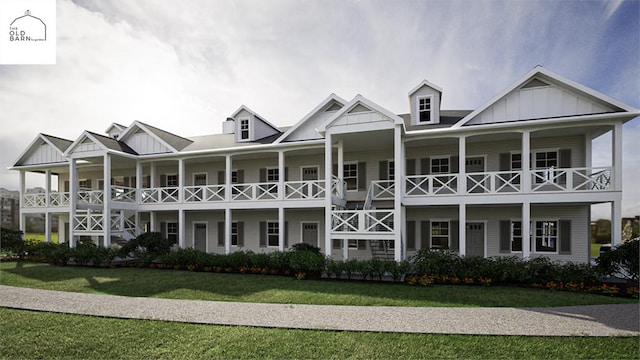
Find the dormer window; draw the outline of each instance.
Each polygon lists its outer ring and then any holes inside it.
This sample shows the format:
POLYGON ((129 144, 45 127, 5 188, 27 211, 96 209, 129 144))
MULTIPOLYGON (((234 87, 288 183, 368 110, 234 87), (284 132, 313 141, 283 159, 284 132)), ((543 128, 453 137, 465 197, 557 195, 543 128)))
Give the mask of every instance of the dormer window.
POLYGON ((249 119, 240 119, 240 139, 243 140, 248 140, 249 138, 249 119))
POLYGON ((426 97, 418 97, 418 118, 420 123, 432 122, 432 104, 433 96, 426 97))

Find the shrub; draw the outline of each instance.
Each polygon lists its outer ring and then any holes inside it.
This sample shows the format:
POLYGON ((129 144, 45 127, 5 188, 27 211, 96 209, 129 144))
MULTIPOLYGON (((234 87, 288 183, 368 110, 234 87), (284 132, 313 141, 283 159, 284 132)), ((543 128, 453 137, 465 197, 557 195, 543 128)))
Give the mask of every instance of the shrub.
POLYGON ((601 255, 600 257, 596 259, 598 268, 604 275, 619 275, 629 280, 637 281, 639 278, 640 254, 640 239, 635 239, 625 242, 614 249, 601 255))
POLYGON ((297 243, 291 246, 291 251, 295 252, 302 251, 309 251, 317 254, 321 254, 321 251, 319 247, 315 246, 305 243, 297 243))
POLYGON ((425 274, 436 274, 454 276, 459 272, 461 259, 456 253, 449 250, 433 250, 425 249, 417 252, 411 259, 414 266, 413 271, 414 273, 425 274))
POLYGON ((324 255, 310 251, 294 251, 289 254, 290 268, 294 273, 303 272, 309 274, 313 274, 318 276, 324 271, 325 267, 325 259, 324 255))
POLYGON ((0 248, 4 249, 11 250, 18 252, 24 248, 25 244, 22 231, 14 230, 7 228, 2 227, 0 230, 0 248))
POLYGON ((40 261, 62 266, 67 265, 71 255, 71 250, 68 245, 68 243, 64 243, 58 244, 41 242, 34 240, 29 240, 25 242, 24 251, 24 255, 31 260, 40 261))
POLYGON ((118 253, 120 257, 132 257, 141 260, 147 265, 159 257, 169 253, 174 243, 162 236, 162 234, 158 232, 148 232, 140 235, 134 239, 130 240, 122 247, 118 253))

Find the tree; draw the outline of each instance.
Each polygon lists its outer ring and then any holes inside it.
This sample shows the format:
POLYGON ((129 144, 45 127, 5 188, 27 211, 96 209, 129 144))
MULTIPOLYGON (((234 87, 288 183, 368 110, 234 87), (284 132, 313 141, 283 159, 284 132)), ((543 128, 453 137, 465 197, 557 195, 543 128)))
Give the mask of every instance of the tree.
POLYGON ((0 248, 5 249, 17 250, 21 249, 24 245, 23 233, 19 230, 14 230, 2 227, 0 230, 0 248))

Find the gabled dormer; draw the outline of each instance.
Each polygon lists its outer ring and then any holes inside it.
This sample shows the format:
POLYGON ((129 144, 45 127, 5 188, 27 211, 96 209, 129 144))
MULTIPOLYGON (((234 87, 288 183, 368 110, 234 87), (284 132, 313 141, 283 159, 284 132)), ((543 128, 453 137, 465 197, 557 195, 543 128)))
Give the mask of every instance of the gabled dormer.
POLYGON ((275 135, 281 134, 281 131, 274 125, 265 120, 256 113, 244 105, 242 105, 239 109, 234 112, 230 118, 234 120, 235 126, 236 142, 250 142, 260 140, 275 135))
POLYGON ((121 135, 127 128, 126 126, 113 122, 105 131, 105 133, 111 138, 118 140, 121 135))
POLYGON ((412 125, 424 125, 439 124, 440 120, 440 109, 442 93, 442 89, 436 85, 431 83, 424 79, 421 83, 416 86, 413 90, 409 92, 409 96, 411 116, 411 121, 412 125))

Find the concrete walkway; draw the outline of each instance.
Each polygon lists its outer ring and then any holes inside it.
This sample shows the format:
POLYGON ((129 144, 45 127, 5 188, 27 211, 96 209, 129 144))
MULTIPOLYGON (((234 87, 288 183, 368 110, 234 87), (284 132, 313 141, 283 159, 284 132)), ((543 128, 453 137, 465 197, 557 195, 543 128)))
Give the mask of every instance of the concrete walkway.
POLYGON ((639 304, 624 304, 545 308, 501 308, 397 307, 378 306, 372 307, 245 303, 165 299, 74 293, 4 286, 0 286, 0 307, 119 318, 160 320, 193 323, 283 328, 392 332, 455 334, 560 336, 640 336, 639 304))

